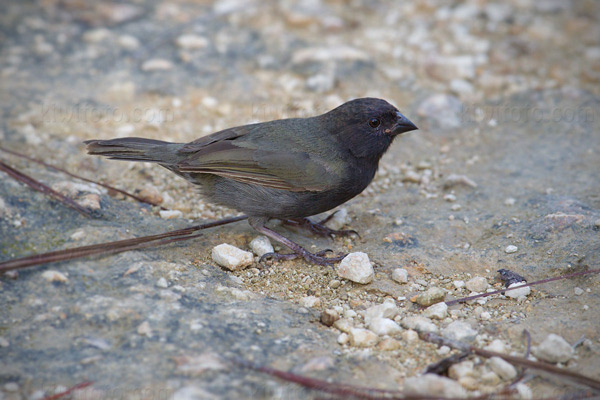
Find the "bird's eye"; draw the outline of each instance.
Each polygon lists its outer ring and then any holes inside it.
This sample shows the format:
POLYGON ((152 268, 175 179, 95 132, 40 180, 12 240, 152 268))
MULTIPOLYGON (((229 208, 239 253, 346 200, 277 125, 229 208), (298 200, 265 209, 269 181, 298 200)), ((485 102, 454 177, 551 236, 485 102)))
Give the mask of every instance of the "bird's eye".
POLYGON ((377 128, 380 124, 380 120, 376 118, 372 118, 369 122, 369 125, 373 128, 377 128))

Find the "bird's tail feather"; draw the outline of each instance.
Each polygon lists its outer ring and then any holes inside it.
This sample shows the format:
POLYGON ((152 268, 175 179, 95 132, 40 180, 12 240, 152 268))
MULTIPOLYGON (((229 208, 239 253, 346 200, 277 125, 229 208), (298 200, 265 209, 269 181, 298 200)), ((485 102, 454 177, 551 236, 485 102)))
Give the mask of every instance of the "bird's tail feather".
POLYGON ((111 159, 122 160, 135 161, 156 162, 160 163, 171 162, 169 155, 173 153, 173 146, 177 146, 178 144, 162 141, 143 138, 129 137, 107 140, 89 140, 84 142, 87 146, 88 154, 105 156, 111 159))

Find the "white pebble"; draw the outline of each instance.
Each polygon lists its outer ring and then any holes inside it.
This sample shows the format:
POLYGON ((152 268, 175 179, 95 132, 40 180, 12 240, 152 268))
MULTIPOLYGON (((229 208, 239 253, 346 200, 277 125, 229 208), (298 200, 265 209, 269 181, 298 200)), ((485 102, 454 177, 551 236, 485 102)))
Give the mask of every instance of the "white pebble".
POLYGON ((460 289, 465 287, 465 282, 461 280, 452 281, 455 288, 460 289))
POLYGON ((137 327, 137 333, 141 336, 151 337, 152 335, 152 330, 148 322, 146 320, 137 327))
POLYGON ((393 335, 397 334, 401 332, 401 328, 397 323, 390 319, 386 318, 375 318, 370 321, 368 328, 376 334, 381 336, 388 335, 393 335))
POLYGON ((440 320, 446 318, 448 306, 444 302, 440 302, 430 306, 424 310, 423 314, 424 316, 432 319, 436 319, 440 320))
POLYGON ((153 71, 164 71, 169 70, 173 68, 173 64, 169 60, 163 59, 150 59, 143 63, 141 67, 142 71, 150 72, 153 71))
POLYGON ((355 347, 371 347, 375 345, 378 340, 378 336, 373 332, 367 329, 351 328, 349 334, 350 344, 355 347))
POLYGON ((505 198, 504 204, 507 206, 511 206, 515 204, 516 203, 516 199, 510 197, 506 199, 505 198))
POLYGON ((326 224, 329 228, 336 230, 340 230, 346 225, 351 222, 346 208, 340 208, 335 212, 333 216, 326 224))
POLYGON ((321 299, 315 296, 307 296, 300 299, 299 304, 303 306, 304 307, 310 308, 317 307, 321 305, 321 299))
POLYGON ((176 40, 176 44, 181 48, 188 50, 194 50, 201 49, 207 47, 209 43, 206 38, 198 35, 192 34, 187 34, 179 36, 176 40))
MULTIPOLYGON (((508 297, 518 299, 518 300, 522 300, 531 293, 531 290, 529 286, 525 286, 521 288, 509 291, 506 291, 505 294, 508 297)), ((526 284, 526 282, 517 282, 517 283, 510 284, 508 288, 510 288, 522 286, 526 284)))
POLYGON ((10 343, 5 337, 0 336, 0 347, 7 347, 11 344, 10 343))
POLYGON ((475 277, 466 282, 466 288, 472 292, 476 292, 481 293, 483 292, 487 289, 489 285, 487 279, 483 277, 475 277))
POLYGON ((418 339, 419 341, 419 336, 417 332, 415 330, 409 329, 403 332, 402 333, 402 338, 408 343, 412 343, 417 341, 418 339))
POLYGON ((52 270, 47 270, 42 273, 41 276, 49 282, 57 282, 66 283, 68 282, 68 278, 62 273, 58 271, 52 270))
POLYGON ((444 195, 443 199, 449 202, 453 202, 457 200, 457 197, 453 194, 449 193, 444 195))
POLYGON ((513 365, 503 359, 499 357, 493 357, 488 360, 488 364, 491 370, 493 371, 504 380, 510 380, 514 379, 517 375, 517 371, 513 365))
POLYGON ((386 301, 379 305, 373 306, 369 308, 364 311, 364 317, 365 323, 369 324, 372 319, 381 318, 394 318, 399 312, 399 310, 393 301, 386 301))
POLYGON ((465 360, 456 364, 451 365, 448 371, 448 376, 453 379, 458 380, 467 377, 471 377, 475 375, 474 365, 473 361, 469 360, 465 360))
POLYGON ((408 281, 408 272, 406 269, 402 268, 396 268, 392 273, 392 280, 393 280, 399 283, 407 283, 408 281))
POLYGON ((157 281, 156 286, 160 288, 166 288, 170 285, 168 285, 168 281, 163 277, 162 277, 157 281))
POLYGON ((346 333, 342 332, 339 336, 338 334, 337 340, 338 344, 343 345, 348 343, 349 341, 349 335, 346 333))
POLYGON ((177 210, 162 210, 158 212, 160 213, 159 214, 162 219, 171 219, 180 218, 184 215, 181 211, 177 210))
POLYGON ((258 236, 251 241, 249 245, 254 254, 261 258, 265 254, 274 252, 274 249, 268 237, 264 236, 258 236))
POLYGON ((508 245, 505 249, 505 253, 510 254, 514 253, 518 251, 518 247, 514 245, 508 245))
POLYGON ((349 253, 337 266, 336 270, 339 276, 354 282, 364 284, 370 283, 374 277, 374 270, 367 254, 362 252, 349 253))
POLYGON ((463 398, 467 396, 466 390, 457 382, 451 379, 434 374, 427 374, 420 376, 407 378, 404 383, 404 392, 407 394, 433 396, 437 398, 442 397, 463 398))
POLYGON ((442 335, 447 338, 452 340, 472 342, 477 337, 477 331, 473 329, 468 323, 460 321, 455 321, 451 323, 446 327, 442 331, 442 335))
POLYGON ((545 361, 553 363, 566 362, 572 358, 574 351, 572 347, 565 339, 558 335, 554 334, 549 334, 544 340, 544 341, 537 346, 533 347, 532 351, 535 356, 545 361))
POLYGON ((575 287, 574 292, 575 295, 578 296, 582 295, 584 292, 584 290, 578 287, 575 287))
POLYGON ((437 333, 439 328, 429 319, 425 317, 421 316, 410 316, 402 319, 400 323, 404 328, 414 330, 418 332, 431 333, 437 333))
POLYGON ((240 249, 234 246, 227 244, 220 244, 212 249, 212 260, 221 266, 233 271, 239 270, 252 264, 254 259, 252 253, 240 249))
POLYGON ((507 351, 505 343, 501 340, 499 339, 495 339, 488 345, 483 348, 486 350, 491 351, 499 353, 506 353, 507 351))

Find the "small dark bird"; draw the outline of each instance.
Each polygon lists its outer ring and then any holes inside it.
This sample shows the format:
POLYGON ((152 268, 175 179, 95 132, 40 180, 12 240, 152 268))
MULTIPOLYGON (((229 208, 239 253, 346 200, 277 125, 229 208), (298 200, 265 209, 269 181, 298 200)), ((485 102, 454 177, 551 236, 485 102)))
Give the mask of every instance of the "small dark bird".
POLYGON ((269 254, 264 256, 279 259, 290 259, 301 256, 309 262, 323 265, 341 260, 344 256, 324 257, 326 251, 313 254, 294 242, 265 226, 268 220, 274 218, 296 225, 304 226, 319 234, 349 234, 355 231, 333 231, 318 223, 311 222, 307 217, 330 210, 361 193, 372 180, 378 168, 378 162, 398 134, 418 129, 415 125, 384 99, 360 98, 348 102, 327 113, 315 117, 285 119, 230 128, 198 139, 189 143, 174 143, 134 137, 109 140, 86 140, 88 153, 119 160, 155 162, 201 187, 202 194, 211 201, 240 211, 248 215, 249 224, 257 231, 289 247, 294 254, 269 254))

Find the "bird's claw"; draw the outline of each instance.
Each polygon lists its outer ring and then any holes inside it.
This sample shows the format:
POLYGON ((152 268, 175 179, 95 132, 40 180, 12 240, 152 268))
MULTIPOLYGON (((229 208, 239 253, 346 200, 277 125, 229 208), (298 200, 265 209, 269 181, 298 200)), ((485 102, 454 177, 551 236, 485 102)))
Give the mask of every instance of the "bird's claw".
POLYGON ((259 264, 260 263, 267 259, 271 259, 277 261, 282 261, 292 260, 301 257, 305 259, 308 263, 327 266, 333 266, 333 263, 341 261, 347 254, 343 253, 339 253, 337 256, 331 257, 325 257, 325 253, 334 252, 330 249, 326 249, 315 253, 311 253, 307 251, 301 252, 301 254, 294 253, 288 254, 282 254, 273 252, 264 254, 259 260, 259 264))

